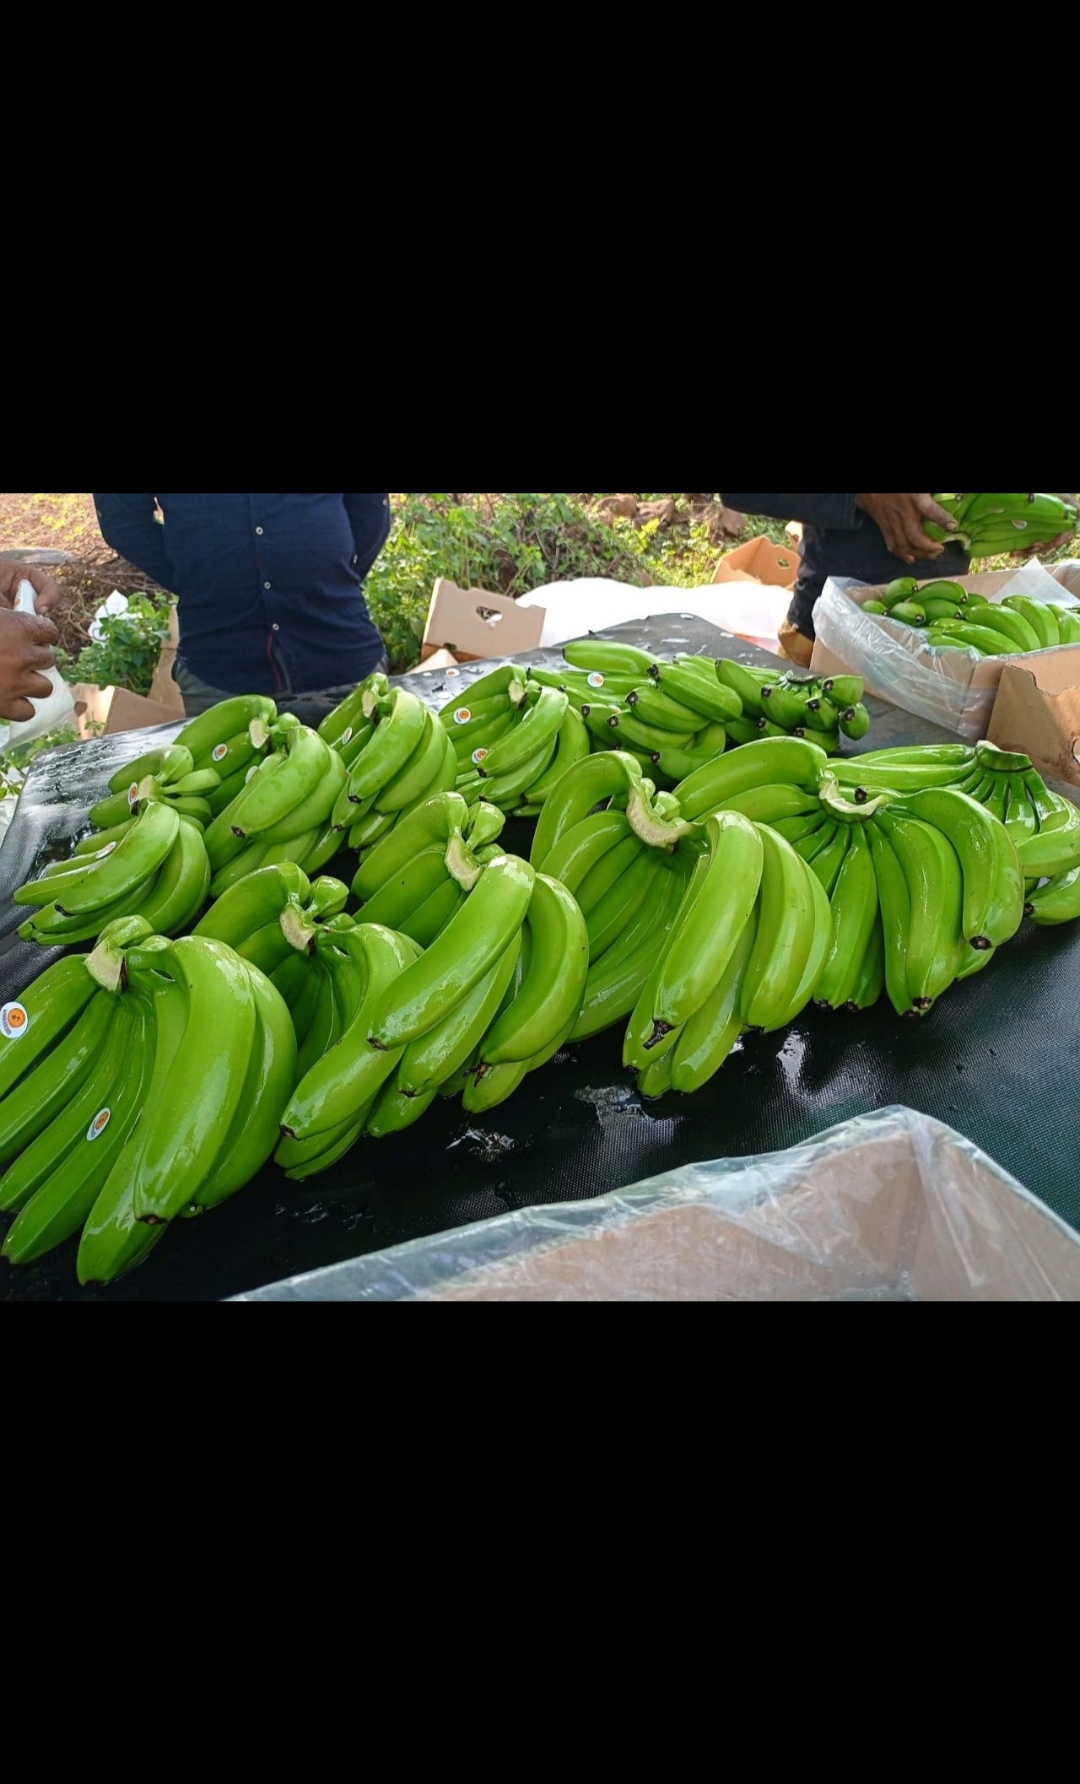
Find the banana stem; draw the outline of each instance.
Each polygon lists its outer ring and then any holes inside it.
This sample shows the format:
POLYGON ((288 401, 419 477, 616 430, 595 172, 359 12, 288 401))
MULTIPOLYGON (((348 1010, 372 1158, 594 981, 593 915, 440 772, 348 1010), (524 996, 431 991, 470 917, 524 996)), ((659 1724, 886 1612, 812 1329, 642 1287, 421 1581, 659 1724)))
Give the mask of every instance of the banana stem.
POLYGON ((626 807, 626 816, 634 833, 650 847, 670 849, 683 838, 698 832, 699 827, 695 822, 685 819, 669 822, 658 817, 652 809, 638 784, 631 790, 626 807))

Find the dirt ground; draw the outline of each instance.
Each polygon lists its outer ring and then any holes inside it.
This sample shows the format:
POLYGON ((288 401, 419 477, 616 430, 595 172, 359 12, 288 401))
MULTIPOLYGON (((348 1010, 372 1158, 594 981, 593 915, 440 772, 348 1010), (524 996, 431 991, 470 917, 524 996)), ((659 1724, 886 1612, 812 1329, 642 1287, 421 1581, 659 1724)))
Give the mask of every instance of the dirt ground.
POLYGON ((77 554, 104 549, 97 525, 92 496, 87 494, 53 496, 45 500, 36 495, 2 493, 0 497, 0 550, 28 547, 63 550, 77 554))

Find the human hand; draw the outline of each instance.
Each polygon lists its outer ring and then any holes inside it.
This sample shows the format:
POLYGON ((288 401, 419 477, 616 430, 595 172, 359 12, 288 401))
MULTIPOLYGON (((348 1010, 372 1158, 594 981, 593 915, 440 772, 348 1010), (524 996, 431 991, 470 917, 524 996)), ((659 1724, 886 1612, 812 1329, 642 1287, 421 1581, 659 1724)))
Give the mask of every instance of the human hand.
POLYGON ((933 521, 948 532, 956 529, 955 519, 927 494, 856 494, 856 505, 872 519, 882 532, 888 550, 907 565, 921 559, 935 559, 943 553, 944 545, 934 540, 923 531, 923 521, 933 521))
POLYGON ((48 698, 53 687, 42 672, 56 666, 53 647, 59 640, 59 634, 54 624, 45 616, 15 613, 8 606, 0 605, 0 718, 10 721, 26 721, 35 715, 30 701, 48 698))
POLYGON ((0 560, 0 606, 13 607, 20 583, 24 580, 29 581, 35 592, 37 613, 48 613, 65 599, 64 592, 57 581, 41 569, 24 563, 0 560))

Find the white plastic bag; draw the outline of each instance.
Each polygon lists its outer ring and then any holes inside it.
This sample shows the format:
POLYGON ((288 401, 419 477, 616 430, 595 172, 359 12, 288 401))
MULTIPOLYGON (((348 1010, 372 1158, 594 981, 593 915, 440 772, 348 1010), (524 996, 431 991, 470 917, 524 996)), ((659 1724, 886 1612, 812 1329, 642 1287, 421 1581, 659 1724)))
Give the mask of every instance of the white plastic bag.
MULTIPOLYGON (((843 663, 847 671, 862 678, 868 690, 898 707, 973 741, 985 737, 990 722, 1002 666, 1009 658, 980 658, 975 652, 934 648, 918 631, 884 617, 864 614, 853 592, 870 586, 850 578, 829 578, 814 610, 815 632, 823 647, 843 663), (977 686, 972 684, 976 669, 980 670, 977 686)), ((1033 559, 983 599, 999 602, 1007 595, 1021 595, 1065 605, 1077 604, 1065 583, 1050 575, 1038 561, 1033 559)))
POLYGON ((734 635, 776 652, 780 626, 791 604, 791 590, 741 582, 703 585, 695 588, 665 587, 643 589, 601 577, 548 584, 518 598, 518 606, 545 608, 545 620, 540 647, 553 648, 573 639, 629 621, 667 613, 682 613, 698 617, 734 635))

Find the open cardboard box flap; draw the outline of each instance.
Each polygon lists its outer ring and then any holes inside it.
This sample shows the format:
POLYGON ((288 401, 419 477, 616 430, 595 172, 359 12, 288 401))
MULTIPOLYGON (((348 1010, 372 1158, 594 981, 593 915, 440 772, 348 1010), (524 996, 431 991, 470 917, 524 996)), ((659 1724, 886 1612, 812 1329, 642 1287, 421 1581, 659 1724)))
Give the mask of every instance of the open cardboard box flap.
POLYGON ((542 607, 521 607, 514 600, 479 589, 464 590, 446 578, 439 578, 435 582, 423 640, 425 659, 440 649, 450 652, 456 661, 482 660, 494 657, 508 657, 534 650, 540 646, 545 614, 542 607))
POLYGON ((1043 777, 1080 785, 1080 650, 1036 653, 1028 666, 1009 661, 1003 669, 988 732, 989 740, 1001 748, 1027 754, 1043 777))

